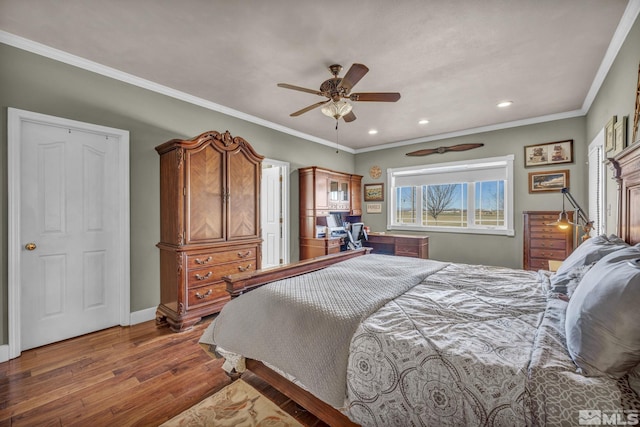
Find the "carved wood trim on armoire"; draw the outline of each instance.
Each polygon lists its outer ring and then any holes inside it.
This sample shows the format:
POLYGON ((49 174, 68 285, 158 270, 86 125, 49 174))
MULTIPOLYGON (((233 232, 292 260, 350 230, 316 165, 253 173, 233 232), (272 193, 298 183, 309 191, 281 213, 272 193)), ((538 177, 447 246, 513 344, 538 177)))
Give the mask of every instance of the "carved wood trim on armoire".
POLYGON ((192 139, 186 140, 174 139, 155 147, 160 156, 160 242, 156 245, 160 250, 160 269, 161 301, 156 314, 156 323, 160 326, 168 325, 175 332, 188 330, 204 316, 219 312, 230 298, 222 277, 234 273, 259 269, 261 264, 260 211, 260 185, 262 156, 256 153, 249 143, 241 137, 232 137, 229 132, 208 131, 192 139))

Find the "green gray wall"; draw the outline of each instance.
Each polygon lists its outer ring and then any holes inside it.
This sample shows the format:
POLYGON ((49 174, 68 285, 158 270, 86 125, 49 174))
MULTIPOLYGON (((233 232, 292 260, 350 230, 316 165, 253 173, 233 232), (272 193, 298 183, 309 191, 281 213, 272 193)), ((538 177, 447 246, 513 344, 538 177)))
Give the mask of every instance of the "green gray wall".
MULTIPOLYGON (((586 117, 586 135, 588 141, 592 141, 598 133, 615 114, 620 121, 624 116, 628 116, 627 127, 627 143, 632 143, 633 127, 636 93, 639 75, 640 49, 640 17, 638 17, 626 38, 612 65, 602 86, 590 108, 586 117)), ((606 218, 607 232, 616 234, 617 218, 617 183, 612 179, 612 170, 607 167, 607 209, 609 213, 606 218)), ((636 139, 640 139, 640 132, 636 139)))
MULTIPOLYGON (((155 146, 172 138, 195 136, 207 130, 229 131, 248 140, 258 152, 268 158, 291 162, 290 235, 291 261, 298 260, 298 191, 297 168, 311 164, 364 175, 364 183, 375 182, 368 175, 369 167, 376 164, 384 168, 515 154, 515 237, 439 233, 430 233, 432 258, 454 261, 518 267, 522 266, 522 210, 560 209, 561 197, 557 194, 528 194, 527 173, 547 169, 543 167, 523 168, 523 146, 573 138, 575 163, 569 164, 571 192, 586 209, 587 185, 586 152, 588 144, 612 115, 629 115, 632 122, 640 51, 640 26, 636 21, 587 117, 569 119, 354 155, 302 139, 187 103, 5 45, 0 44, 0 231, 0 344, 8 342, 7 321, 7 108, 12 107, 130 131, 131 263, 131 310, 135 312, 156 306, 159 301, 159 264, 156 244, 159 238, 159 169, 155 146), (486 146, 470 151, 408 159, 404 154, 420 148, 480 142, 486 146)), ((375 230, 383 230, 386 224, 386 213, 364 215, 364 221, 375 230)))
POLYGON ((353 172, 354 155, 341 151, 337 154, 335 148, 308 141, 200 107, 8 46, 0 43, 0 162, 2 172, 0 176, 0 303, 0 344, 8 342, 7 315, 7 291, 8 287, 7 250, 7 108, 11 107, 91 123, 128 130, 130 134, 131 312, 155 307, 159 302, 159 255, 155 246, 159 239, 159 159, 154 147, 170 139, 181 137, 193 137, 207 130, 230 131, 232 135, 244 137, 258 152, 268 158, 289 162, 291 167, 290 188, 292 196, 289 215, 291 227, 290 234, 291 260, 298 260, 298 189, 297 168, 309 165, 312 158, 313 164, 347 172, 353 172))
MULTIPOLYGON (((514 205, 515 215, 514 220, 515 236, 428 232, 430 243, 429 254, 432 259, 465 263, 497 265, 522 269, 523 246, 522 233, 523 228, 522 212, 528 210, 561 210, 562 196, 558 193, 546 193, 528 194, 528 173, 549 170, 569 169, 570 173, 570 190, 580 204, 586 203, 586 151, 584 118, 580 117, 490 132, 414 145, 358 154, 356 158, 355 172, 364 176, 363 183, 380 182, 386 177, 386 169, 391 168, 465 160, 475 158, 484 158, 514 154, 514 205), (524 168, 524 146, 569 139, 574 139, 574 163, 540 167, 524 168), (407 157, 405 153, 419 149, 455 145, 464 143, 484 143, 484 147, 462 152, 451 152, 420 157, 407 157), (381 166, 384 175, 378 180, 371 179, 367 172, 372 165, 381 166)), ((382 214, 363 214, 363 222, 370 226, 372 231, 384 231, 387 223, 386 204, 382 214)), ((362 209, 366 213, 366 201, 362 209)))

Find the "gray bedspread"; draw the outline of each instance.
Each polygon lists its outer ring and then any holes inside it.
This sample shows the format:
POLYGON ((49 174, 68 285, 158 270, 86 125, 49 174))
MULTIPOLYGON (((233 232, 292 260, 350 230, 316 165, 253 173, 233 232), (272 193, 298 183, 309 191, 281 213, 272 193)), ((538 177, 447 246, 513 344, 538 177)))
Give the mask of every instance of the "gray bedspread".
POLYGON ((627 377, 617 380, 604 377, 586 377, 578 373, 567 351, 564 332, 566 302, 549 293, 548 276, 540 272, 474 265, 450 264, 408 258, 367 255, 312 274, 266 286, 241 297, 227 305, 218 318, 203 335, 202 342, 215 343, 237 354, 263 361, 346 414, 355 422, 365 426, 574 426, 593 413, 619 420, 636 419, 640 413, 640 402, 627 377))
POLYGON ((268 363, 276 367, 283 368, 295 377, 320 399, 336 407, 343 407, 345 400, 346 369, 350 341, 360 322, 388 302, 420 283, 425 277, 447 266, 446 262, 371 254, 345 261, 315 272, 276 282, 252 291, 228 303, 203 335, 201 343, 218 345, 225 350, 268 363))
POLYGON ((547 293, 543 275, 537 272, 475 265, 451 264, 384 306, 362 322, 352 339, 347 380, 347 413, 352 420, 364 426, 568 426, 580 425, 581 415, 597 411, 624 419, 629 414, 640 414, 640 405, 626 378, 615 380, 605 377, 586 377, 578 373, 566 349, 564 321, 567 302, 547 293))

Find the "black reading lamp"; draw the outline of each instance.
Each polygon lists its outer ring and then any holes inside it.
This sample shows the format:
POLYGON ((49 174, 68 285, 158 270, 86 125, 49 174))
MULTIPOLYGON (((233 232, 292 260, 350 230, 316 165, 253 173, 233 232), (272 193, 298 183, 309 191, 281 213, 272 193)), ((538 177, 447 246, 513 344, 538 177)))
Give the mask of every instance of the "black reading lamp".
POLYGON ((555 225, 562 230, 566 230, 572 225, 576 225, 574 235, 574 247, 577 247, 579 243, 579 235, 578 226, 582 226, 582 242, 590 237, 590 232, 593 227, 593 221, 589 220, 586 214, 573 197, 566 187, 561 190, 563 197, 563 208, 556 222, 549 224, 550 225, 555 225), (570 222, 565 208, 565 199, 567 199, 574 208, 574 222, 570 222))

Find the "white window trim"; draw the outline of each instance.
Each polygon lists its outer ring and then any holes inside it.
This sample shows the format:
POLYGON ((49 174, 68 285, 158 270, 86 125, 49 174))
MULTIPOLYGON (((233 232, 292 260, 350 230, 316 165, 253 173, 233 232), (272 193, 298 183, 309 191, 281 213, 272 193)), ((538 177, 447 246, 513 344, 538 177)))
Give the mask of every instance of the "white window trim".
POLYGON ((484 234, 514 236, 514 173, 513 164, 515 155, 511 154, 506 156, 470 160, 466 161, 452 162, 387 169, 387 229, 392 230, 446 232, 468 234, 484 234), (485 165, 498 162, 505 164, 506 172, 506 179, 504 192, 505 202, 505 228, 485 227, 464 228, 460 227, 424 226, 416 224, 393 224, 392 220, 394 216, 395 202, 394 178, 399 174, 420 170, 427 173, 436 169, 441 171, 454 170, 464 167, 468 169, 481 168, 485 165))

